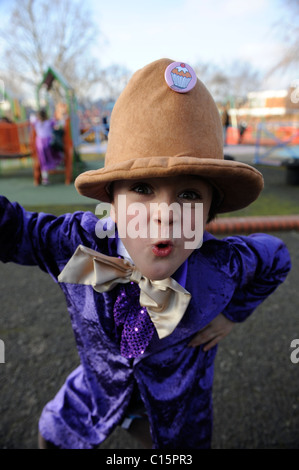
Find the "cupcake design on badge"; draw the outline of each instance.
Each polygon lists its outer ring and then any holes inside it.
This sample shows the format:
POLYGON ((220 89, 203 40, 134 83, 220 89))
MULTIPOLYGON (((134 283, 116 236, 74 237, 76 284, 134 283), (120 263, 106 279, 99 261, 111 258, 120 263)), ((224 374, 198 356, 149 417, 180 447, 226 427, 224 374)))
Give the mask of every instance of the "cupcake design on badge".
POLYGON ((192 77, 188 69, 183 62, 181 64, 172 69, 171 74, 174 85, 178 87, 183 89, 187 88, 188 85, 191 80, 192 77))
POLYGON ((194 86, 197 80, 196 75, 194 71, 191 66, 182 62, 172 62, 166 69, 165 74, 165 78, 166 82, 171 89, 180 93, 185 93, 191 90, 194 86))

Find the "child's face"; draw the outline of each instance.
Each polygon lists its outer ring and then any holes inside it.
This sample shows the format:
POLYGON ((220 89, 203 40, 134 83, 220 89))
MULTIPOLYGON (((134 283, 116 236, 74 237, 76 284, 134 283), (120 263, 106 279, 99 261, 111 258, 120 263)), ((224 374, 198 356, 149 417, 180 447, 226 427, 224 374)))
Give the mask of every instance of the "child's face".
POLYGON ((190 255, 200 242, 205 228, 212 199, 213 190, 210 184, 196 176, 181 175, 167 178, 145 178, 133 180, 115 181, 113 188, 113 199, 111 215, 117 224, 119 235, 138 270, 145 276, 153 280, 163 279, 172 275, 190 255), (190 243, 191 233, 196 243, 190 243), (175 211, 169 210, 171 206, 175 211))

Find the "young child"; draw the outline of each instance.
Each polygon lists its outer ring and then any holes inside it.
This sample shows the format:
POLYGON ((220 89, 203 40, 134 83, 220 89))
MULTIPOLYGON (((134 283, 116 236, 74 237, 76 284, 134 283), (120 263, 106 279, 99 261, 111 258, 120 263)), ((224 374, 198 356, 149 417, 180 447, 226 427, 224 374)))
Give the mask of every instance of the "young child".
POLYGON ((53 138, 53 133, 55 125, 56 124, 54 119, 49 119, 46 110, 43 109, 38 113, 38 117, 34 125, 36 133, 36 148, 40 164, 42 181, 42 184, 45 185, 49 184, 48 177, 48 172, 56 168, 60 164, 63 157, 62 149, 58 149, 51 146, 51 142, 53 138))
POLYGON ((119 98, 112 113, 105 168, 80 174, 75 183, 78 191, 111 207, 111 217, 101 226, 95 214, 79 212, 58 217, 46 214, 28 213, 16 203, 10 203, 3 196, 0 200, 0 251, 2 261, 39 266, 58 281, 65 295, 81 360, 80 366, 72 372, 59 392, 44 408, 39 422, 40 448, 66 448, 85 449, 97 447, 119 424, 142 438, 145 447, 177 449, 210 448, 212 432, 212 397, 213 365, 219 340, 230 332, 234 323, 244 321, 264 299, 268 297, 285 278, 291 266, 287 249, 278 238, 268 235, 236 236, 218 240, 205 231, 206 224, 218 213, 240 209, 255 201, 263 186, 262 175, 253 167, 234 161, 224 160, 221 118, 210 94, 188 65, 163 59, 152 63, 135 73, 119 98), (115 234, 110 228, 112 218, 116 224, 115 234), (192 246, 190 233, 194 234, 196 241, 192 246), (165 215, 165 207, 172 209, 165 215))

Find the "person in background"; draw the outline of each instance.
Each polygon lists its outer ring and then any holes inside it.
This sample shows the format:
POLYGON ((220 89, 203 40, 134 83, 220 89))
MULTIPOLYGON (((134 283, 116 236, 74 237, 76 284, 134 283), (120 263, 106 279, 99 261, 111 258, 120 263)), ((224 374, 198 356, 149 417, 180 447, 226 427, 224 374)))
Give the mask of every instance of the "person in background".
POLYGON ((106 140, 108 139, 109 129, 109 125, 108 118, 105 114, 105 116, 103 116, 102 121, 103 128, 105 139, 106 140))
POLYGON ((224 145, 227 145, 227 130, 230 124, 230 121, 228 109, 228 105, 227 105, 223 108, 222 117, 223 135, 223 139, 224 145))
POLYGON ((34 124, 35 129, 36 133, 36 147, 38 158, 40 163, 42 180, 42 184, 45 185, 49 184, 48 173, 51 170, 55 169, 61 162, 63 155, 61 149, 53 145, 54 130, 56 123, 54 119, 49 119, 46 110, 41 109, 38 114, 37 119, 34 124))

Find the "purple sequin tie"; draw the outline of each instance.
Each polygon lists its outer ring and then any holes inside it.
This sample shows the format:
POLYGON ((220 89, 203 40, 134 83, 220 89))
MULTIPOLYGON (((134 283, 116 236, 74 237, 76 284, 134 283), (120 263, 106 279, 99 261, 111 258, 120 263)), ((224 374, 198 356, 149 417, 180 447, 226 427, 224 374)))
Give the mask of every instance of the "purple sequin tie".
POLYGON ((155 330, 155 328, 151 320, 145 307, 141 307, 139 302, 140 290, 139 286, 135 282, 131 282, 121 286, 114 307, 114 318, 117 328, 121 335, 120 348, 121 355, 127 358, 134 358, 142 355, 150 342, 155 330))

